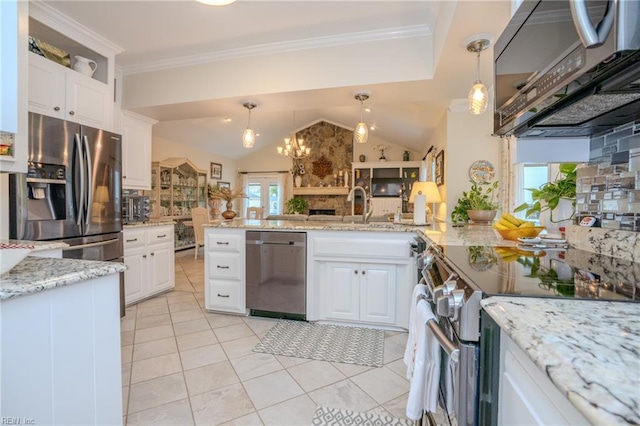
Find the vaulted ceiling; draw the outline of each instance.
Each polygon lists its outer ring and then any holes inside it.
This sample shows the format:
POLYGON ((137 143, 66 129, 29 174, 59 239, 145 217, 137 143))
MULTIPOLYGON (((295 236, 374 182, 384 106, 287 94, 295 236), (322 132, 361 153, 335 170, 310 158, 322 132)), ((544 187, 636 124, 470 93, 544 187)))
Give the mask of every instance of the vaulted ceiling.
MULTIPOLYGON (((207 6, 191 0, 165 1, 52 1, 47 4, 121 47, 123 52, 116 57, 116 65, 124 77, 122 107, 159 120, 153 135, 188 144, 232 158, 240 158, 250 152, 241 146, 241 134, 247 124, 247 111, 242 106, 242 101, 253 100, 259 105, 252 113, 251 128, 260 133, 255 148, 278 144, 291 130, 322 119, 353 129, 360 117, 360 103, 353 98, 356 91, 369 90, 372 96, 364 103, 373 110, 365 115, 365 122, 376 127, 371 139, 393 143, 421 152, 437 124, 451 106, 463 104, 475 76, 476 57, 465 49, 466 39, 476 34, 485 34, 497 38, 508 22, 511 2, 506 0, 331 1, 298 0, 294 1, 244 0, 222 7, 207 6)), ((481 78, 490 87, 492 79, 492 49, 481 56, 481 78)))

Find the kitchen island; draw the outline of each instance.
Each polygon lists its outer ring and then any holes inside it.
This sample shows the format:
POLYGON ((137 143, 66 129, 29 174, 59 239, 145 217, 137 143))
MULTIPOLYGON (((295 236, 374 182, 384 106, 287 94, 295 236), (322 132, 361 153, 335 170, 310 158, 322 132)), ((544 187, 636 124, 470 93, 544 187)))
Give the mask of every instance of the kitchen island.
POLYGON ((2 343, 0 355, 1 397, 0 416, 4 419, 20 419, 24 425, 28 421, 34 424, 119 424, 122 420, 122 399, 120 353, 119 273, 126 269, 122 263, 28 256, 0 278, 0 335, 2 343))
POLYGON ((407 329, 410 297, 417 278, 417 269, 411 249, 418 227, 387 222, 375 222, 367 224, 346 222, 246 220, 239 219, 205 225, 205 306, 207 310, 247 315, 246 290, 247 272, 253 265, 247 265, 246 250, 246 232, 254 230, 277 232, 306 232, 306 319, 310 321, 322 321, 366 324, 393 329, 407 329))
MULTIPOLYGON (((640 303, 606 302, 509 297, 491 297, 481 302, 484 309, 502 329, 501 347, 511 341, 538 367, 524 376, 540 374, 549 379, 555 387, 590 424, 640 424, 640 307, 640 303)), ((517 388, 519 383, 523 383, 521 371, 502 368, 500 381, 501 397, 498 414, 504 421, 516 407, 502 400, 504 384, 517 388)), ((537 395, 533 391, 520 395, 535 412, 537 395)), ((512 413, 522 420, 529 412, 512 413)), ((508 398, 514 399, 513 391, 508 398)), ((538 380, 538 386, 544 380, 538 380)))

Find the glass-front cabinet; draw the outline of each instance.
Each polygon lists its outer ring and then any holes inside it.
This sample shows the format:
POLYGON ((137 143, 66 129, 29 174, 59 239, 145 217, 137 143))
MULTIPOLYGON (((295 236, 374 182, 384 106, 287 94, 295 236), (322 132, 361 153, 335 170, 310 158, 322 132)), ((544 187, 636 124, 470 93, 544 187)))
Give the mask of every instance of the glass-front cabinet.
POLYGON ((183 222, 191 221, 192 209, 198 207, 207 207, 207 172, 198 168, 189 160, 185 158, 171 158, 158 162, 152 162, 151 190, 149 192, 151 211, 149 216, 153 219, 163 219, 175 221, 175 248, 186 248, 194 246, 195 240, 192 226, 183 222))

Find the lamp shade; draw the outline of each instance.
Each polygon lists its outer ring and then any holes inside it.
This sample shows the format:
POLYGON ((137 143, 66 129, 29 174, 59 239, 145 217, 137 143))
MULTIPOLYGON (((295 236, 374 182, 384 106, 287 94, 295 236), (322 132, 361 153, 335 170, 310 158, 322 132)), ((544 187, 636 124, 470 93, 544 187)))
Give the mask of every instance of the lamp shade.
POLYGON ((94 198, 95 202, 100 203, 109 203, 110 199, 109 192, 109 188, 106 186, 98 185, 95 191, 94 198))
POLYGON ((413 184, 409 200, 410 203, 415 203, 415 195, 422 195, 426 196, 426 203, 438 203, 442 202, 442 200, 439 191, 435 182, 415 182, 413 184))

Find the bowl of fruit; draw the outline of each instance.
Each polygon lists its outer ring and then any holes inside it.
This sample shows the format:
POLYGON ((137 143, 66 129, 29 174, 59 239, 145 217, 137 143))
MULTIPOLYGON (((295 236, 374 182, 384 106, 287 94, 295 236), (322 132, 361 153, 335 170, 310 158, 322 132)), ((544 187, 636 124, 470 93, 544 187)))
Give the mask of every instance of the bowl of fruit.
POLYGON ((500 234, 502 238, 507 240, 518 241, 519 238, 531 238, 536 237, 546 228, 543 226, 535 226, 534 222, 526 221, 515 217, 509 213, 505 213, 491 226, 500 234))

